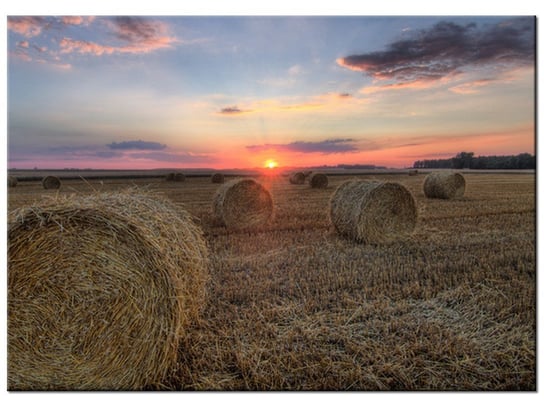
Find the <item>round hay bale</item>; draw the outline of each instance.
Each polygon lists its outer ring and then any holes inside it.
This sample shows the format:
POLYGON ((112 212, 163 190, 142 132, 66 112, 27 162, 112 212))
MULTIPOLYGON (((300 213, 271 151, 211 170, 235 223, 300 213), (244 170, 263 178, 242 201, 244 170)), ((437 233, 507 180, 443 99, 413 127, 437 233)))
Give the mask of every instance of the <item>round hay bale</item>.
POLYGON ((411 232, 415 228, 417 217, 417 209, 413 196, 405 187, 398 183, 375 181, 351 180, 343 183, 337 188, 330 201, 330 220, 339 234, 361 243, 385 243, 393 241, 411 232))
POLYGON ((173 181, 180 182, 181 182, 185 181, 186 177, 183 173, 175 173, 174 176, 173 181))
POLYGON ((17 183, 18 183, 18 179, 14 176, 10 176, 12 175, 8 176, 8 187, 16 187, 17 183))
POLYGON ((300 172, 295 172, 290 175, 289 180, 290 183, 293 184, 297 185, 304 184, 305 178, 305 177, 304 173, 300 172))
POLYGON ((328 178, 325 174, 321 173, 312 173, 309 179, 309 183, 312 188, 326 188, 328 184, 328 178))
POLYGON ((412 169, 408 171, 408 175, 411 176, 417 176, 418 174, 418 170, 416 169, 412 169))
POLYGON ((212 205, 214 216, 219 224, 223 225, 230 229, 244 229, 257 227, 265 225, 272 218, 273 212, 273 201, 271 195, 267 189, 252 178, 233 179, 219 187, 214 196, 212 205))
POLYGON ((46 189, 59 189, 61 185, 61 182, 59 178, 55 176, 47 176, 42 179, 42 186, 46 189))
POLYGON ((166 181, 182 182, 185 181, 185 175, 182 173, 177 173, 171 172, 173 173, 168 173, 165 178, 166 181))
POLYGON ((216 173, 212 175, 211 180, 212 183, 221 184, 225 182, 225 178, 223 174, 221 173, 216 173))
POLYGON ((8 390, 134 390, 159 388, 175 369, 179 344, 188 324, 198 317, 204 301, 207 272, 207 248, 200 229, 194 224, 186 211, 175 207, 166 199, 130 190, 125 192, 59 197, 10 213, 8 230, 8 390))
POLYGON ((428 198, 434 198, 445 199, 460 198, 464 195, 465 187, 465 180, 462 174, 457 172, 441 171, 443 172, 432 172, 425 177, 423 188, 425 196, 428 198))

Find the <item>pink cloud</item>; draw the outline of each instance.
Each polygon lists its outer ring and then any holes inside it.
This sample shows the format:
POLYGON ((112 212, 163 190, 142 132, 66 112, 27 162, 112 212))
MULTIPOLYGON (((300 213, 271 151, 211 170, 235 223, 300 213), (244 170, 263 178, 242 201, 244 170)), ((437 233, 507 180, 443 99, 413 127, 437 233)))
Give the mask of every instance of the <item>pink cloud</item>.
POLYGON ((32 61, 32 57, 29 55, 27 50, 18 48, 20 49, 17 49, 9 52, 10 57, 16 58, 17 59, 28 62, 32 61))
POLYGON ((105 46, 96 43, 80 40, 74 40, 70 38, 65 37, 60 41, 59 45, 61 49, 60 53, 68 53, 77 52, 83 54, 92 54, 94 55, 111 54, 115 51, 115 47, 105 46))
POLYGON ((168 37, 164 38, 154 38, 142 42, 120 46, 103 45, 89 41, 77 40, 65 37, 60 41, 59 45, 61 49, 60 52, 63 54, 76 52, 82 54, 90 54, 99 56, 104 54, 109 55, 116 53, 137 54, 145 54, 159 49, 172 47, 171 46, 173 39, 168 37))
POLYGON ((12 31, 22 35, 28 38, 34 37, 40 34, 46 23, 45 19, 41 17, 33 16, 17 16, 13 17, 8 17, 8 29, 12 31))
POLYGON ((95 18, 94 16, 61 16, 60 21, 65 25, 87 25, 91 23, 95 18))
POLYGON ((27 41, 19 41, 21 42, 17 42, 17 46, 24 48, 29 48, 29 42, 27 41))

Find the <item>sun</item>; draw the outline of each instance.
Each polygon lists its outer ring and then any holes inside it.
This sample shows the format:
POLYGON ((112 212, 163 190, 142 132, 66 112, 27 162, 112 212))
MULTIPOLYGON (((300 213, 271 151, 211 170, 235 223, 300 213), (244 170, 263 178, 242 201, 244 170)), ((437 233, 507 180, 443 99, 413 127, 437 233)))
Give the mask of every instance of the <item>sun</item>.
POLYGON ((265 163, 265 167, 269 169, 273 169, 277 167, 278 165, 278 164, 275 160, 271 159, 267 159, 265 163))

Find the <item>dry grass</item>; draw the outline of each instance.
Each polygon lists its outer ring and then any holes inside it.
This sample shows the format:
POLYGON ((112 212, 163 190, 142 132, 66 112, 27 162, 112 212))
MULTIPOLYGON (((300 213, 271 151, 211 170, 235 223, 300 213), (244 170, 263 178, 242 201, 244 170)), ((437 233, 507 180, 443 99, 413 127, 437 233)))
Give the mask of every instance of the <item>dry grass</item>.
POLYGON ((405 238, 405 236, 413 231, 417 220, 417 210, 415 201, 411 193, 401 184, 389 182, 357 180, 351 180, 343 183, 336 190, 330 202, 330 218, 338 233, 358 242, 369 243, 383 243, 405 238))
POLYGON ((131 190, 126 192, 68 196, 64 195, 27 207, 22 207, 11 214, 8 232, 8 389, 13 390, 130 390, 161 387, 176 366, 179 344, 188 327, 197 320, 205 301, 204 288, 207 277, 207 248, 199 228, 193 223, 189 214, 162 198, 131 190))
POLYGON ((455 198, 460 198, 463 196, 465 189, 465 179, 461 173, 448 171, 440 171, 428 174, 425 178, 423 187, 425 195, 428 198, 450 199, 455 198))
POLYGON ((272 197, 269 192, 263 185, 252 179, 246 178, 241 179, 234 179, 222 185, 217 191, 213 199, 213 212, 219 224, 231 229, 248 229, 261 227, 267 224, 270 220, 273 214, 273 204, 272 197))
MULTIPOLYGON (((275 216, 268 226, 257 232, 230 231, 213 223, 212 200, 217 187, 207 179, 189 178, 182 186, 162 182, 159 178, 133 181, 161 191, 174 202, 183 204, 191 215, 198 218, 210 247, 210 279, 207 285, 208 295, 201 320, 188 328, 180 344, 179 367, 165 385, 173 389, 224 390, 536 390, 536 207, 534 174, 466 174, 465 197, 455 200, 427 199, 422 188, 425 173, 414 176, 379 176, 386 182, 402 182, 416 199, 419 216, 412 238, 385 244, 358 244, 339 237, 328 219, 328 204, 334 189, 351 177, 329 176, 329 189, 301 189, 284 179, 257 179, 274 197, 275 216)), ((39 182, 22 182, 7 194, 10 209, 24 206, 44 194, 39 182)), ((66 181, 66 187, 87 195, 94 187, 113 192, 123 188, 128 181, 106 180, 103 185, 66 181)), ((374 176, 360 176, 360 180, 373 180, 374 176)))

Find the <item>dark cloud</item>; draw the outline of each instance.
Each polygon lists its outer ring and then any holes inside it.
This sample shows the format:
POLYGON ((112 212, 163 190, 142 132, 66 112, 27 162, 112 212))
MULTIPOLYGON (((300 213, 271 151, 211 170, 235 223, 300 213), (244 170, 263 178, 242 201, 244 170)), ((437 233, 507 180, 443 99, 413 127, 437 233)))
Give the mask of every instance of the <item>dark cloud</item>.
POLYGON ((246 146, 247 149, 253 152, 258 152, 266 150, 286 151, 304 153, 322 153, 327 154, 338 153, 355 152, 360 150, 356 145, 354 139, 330 139, 317 142, 311 142, 297 141, 286 144, 267 144, 246 146))
POLYGON ((415 32, 408 38, 391 43, 386 50, 356 55, 351 55, 338 60, 339 64, 348 68, 361 71, 376 79, 389 79, 404 82, 420 80, 435 80, 456 72, 465 66, 493 64, 498 65, 505 63, 520 65, 534 64, 535 55, 535 20, 531 17, 522 17, 479 28, 473 23, 462 25, 451 22, 442 21, 428 29, 415 32))
POLYGON ((229 107, 226 107, 220 110, 219 114, 232 115, 241 114, 246 113, 251 111, 247 110, 242 110, 237 107, 237 106, 233 106, 229 107))
POLYGON ((349 93, 340 93, 338 96, 341 98, 351 98, 353 95, 349 93))
POLYGON ((46 148, 47 152, 51 153, 55 155, 62 155, 63 159, 69 160, 84 157, 113 158, 123 157, 123 153, 119 151, 105 150, 102 145, 62 145, 58 146, 50 146, 46 148))
POLYGON ((133 43, 134 42, 145 42, 153 40, 161 35, 163 27, 161 23, 151 20, 138 17, 115 17, 113 21, 116 26, 115 34, 119 39, 133 43))
POLYGON ((136 153, 130 154, 130 157, 136 159, 147 159, 159 161, 163 162, 176 163, 196 163, 206 161, 210 159, 210 157, 206 155, 194 155, 186 153, 178 153, 156 152, 149 152, 145 153, 136 153))
POLYGON ((166 145, 155 142, 151 142, 139 140, 134 141, 126 141, 117 143, 115 142, 107 145, 110 149, 129 150, 162 150, 166 148, 166 145))

